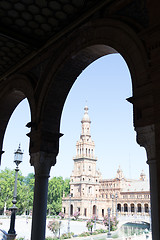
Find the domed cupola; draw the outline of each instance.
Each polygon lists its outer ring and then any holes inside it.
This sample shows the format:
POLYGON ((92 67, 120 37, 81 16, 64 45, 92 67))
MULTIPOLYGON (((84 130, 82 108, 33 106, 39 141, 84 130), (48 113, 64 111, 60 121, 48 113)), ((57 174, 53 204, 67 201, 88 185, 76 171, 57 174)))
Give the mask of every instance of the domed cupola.
POLYGON ((91 123, 88 113, 88 108, 86 105, 84 109, 85 110, 84 115, 81 122, 83 124, 85 122, 91 123))
POLYGON ((140 179, 141 181, 145 181, 146 180, 146 176, 143 170, 142 171, 140 175, 140 179))

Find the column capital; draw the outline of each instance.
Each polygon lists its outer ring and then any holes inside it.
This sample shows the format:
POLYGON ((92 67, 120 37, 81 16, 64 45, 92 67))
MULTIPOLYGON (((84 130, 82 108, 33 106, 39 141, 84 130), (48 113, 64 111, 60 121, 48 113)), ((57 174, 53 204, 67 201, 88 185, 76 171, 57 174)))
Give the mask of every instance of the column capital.
POLYGON ((155 127, 152 123, 152 125, 150 125, 143 127, 136 127, 135 130, 137 133, 137 139, 136 139, 138 144, 141 146, 142 146, 146 149, 147 155, 148 160, 147 163, 154 162, 156 158, 155 147, 155 127))
POLYGON ((0 151, 0 155, 1 155, 6 151, 1 150, 0 151))
POLYGON ((31 156, 30 160, 31 166, 34 166, 35 170, 35 174, 36 176, 45 177, 49 177, 49 173, 50 173, 51 166, 54 166, 56 163, 56 154, 54 153, 49 153, 41 151, 40 152, 32 153, 31 152, 31 156))
POLYGON ((57 155, 59 151, 59 138, 63 136, 63 134, 58 132, 56 133, 54 133, 46 131, 39 129, 37 130, 33 130, 29 133, 27 135, 30 139, 30 153, 41 152, 47 152, 52 153, 57 155))

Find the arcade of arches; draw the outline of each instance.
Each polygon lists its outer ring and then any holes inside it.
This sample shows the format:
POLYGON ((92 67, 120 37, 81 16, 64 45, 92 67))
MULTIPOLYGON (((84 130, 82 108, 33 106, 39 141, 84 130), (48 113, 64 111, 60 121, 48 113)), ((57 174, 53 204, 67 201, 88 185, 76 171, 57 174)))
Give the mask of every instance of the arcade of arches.
MULTIPOLYGON (((160 137, 160 57, 159 53, 160 47, 160 2, 156 0, 123 0, 119 1, 113 0, 93 1, 73 0, 49 0, 47 1, 23 1, 19 3, 15 1, 2 1, 0 16, 1 25, 0 32, 0 133, 0 150, 1 154, 8 149, 2 149, 5 130, 12 113, 21 100, 27 97, 31 111, 31 122, 26 125, 31 129, 28 135, 30 139, 30 162, 35 170, 35 185, 31 236, 31 240, 45 240, 45 235, 48 179, 51 167, 56 164, 56 157, 59 151, 59 139, 62 135, 59 130, 62 110, 69 91, 79 75, 90 63, 102 56, 118 52, 123 56, 129 68, 132 80, 133 94, 129 100, 133 105, 134 127, 137 134, 137 143, 146 149, 147 157, 147 165, 149 163, 151 199, 152 233, 153 240, 160 240, 160 234, 160 137)), ((127 211, 130 206, 124 206, 127 211)), ((135 205, 130 207, 133 211, 135 205)), ((138 206, 139 211, 143 206, 138 206)))

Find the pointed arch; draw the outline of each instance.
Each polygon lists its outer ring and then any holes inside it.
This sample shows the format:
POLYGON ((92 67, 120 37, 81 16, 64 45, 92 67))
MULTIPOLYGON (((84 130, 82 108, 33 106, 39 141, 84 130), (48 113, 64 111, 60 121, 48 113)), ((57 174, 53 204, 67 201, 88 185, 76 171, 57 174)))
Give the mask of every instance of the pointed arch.
MULTIPOLYGON (((0 113, 1 111, 0 118, 0 149, 1 153, 2 151, 3 140, 6 128, 10 118, 13 112, 19 103, 25 98, 29 99, 28 100, 31 112, 31 121, 35 122, 35 115, 36 117, 35 110, 35 105, 33 89, 30 79, 26 76, 21 74, 14 74, 16 75, 12 75, 12 77, 8 78, 8 83, 3 89, 3 94, 1 95, 0 108, 0 113)), ((1 160, 1 156, 0 154, 0 158, 1 160)))

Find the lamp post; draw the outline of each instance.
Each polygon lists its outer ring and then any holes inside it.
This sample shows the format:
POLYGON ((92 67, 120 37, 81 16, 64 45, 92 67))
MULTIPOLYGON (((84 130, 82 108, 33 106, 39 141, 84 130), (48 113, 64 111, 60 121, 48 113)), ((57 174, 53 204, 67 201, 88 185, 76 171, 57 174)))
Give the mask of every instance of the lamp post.
POLYGON ((90 219, 92 216, 92 199, 91 201, 91 205, 90 214, 90 219))
POLYGON ((114 195, 112 193, 112 218, 114 215, 114 195))
POLYGON ((108 210, 108 230, 107 237, 110 238, 111 237, 110 228, 110 215, 111 209, 110 208, 106 209, 108 210))
POLYGON ((149 229, 151 233, 152 231, 152 224, 151 211, 151 207, 149 208, 149 212, 150 224, 150 229, 149 229))
POLYGON ((60 238, 60 231, 61 225, 61 221, 59 221, 59 240, 60 238))
POLYGON ((68 233, 70 233, 70 218, 71 212, 70 214, 71 210, 71 194, 69 194, 69 206, 68 219, 68 233))
POLYGON ((20 144, 18 148, 14 153, 14 161, 16 165, 15 174, 15 181, 14 188, 13 201, 12 199, 13 206, 10 208, 11 212, 10 228, 8 232, 8 234, 16 234, 16 232, 14 228, 15 228, 15 221, 17 206, 16 208, 17 199, 16 201, 17 195, 17 180, 19 168, 18 167, 21 162, 22 162, 23 152, 21 151, 20 144))
POLYGON ((95 198, 95 217, 94 226, 94 230, 96 230, 96 222, 97 212, 97 208, 96 204, 97 202, 97 198, 95 198))
POLYGON ((118 194, 116 192, 115 196, 116 202, 115 206, 116 212, 116 220, 118 216, 117 207, 117 202, 118 194))

